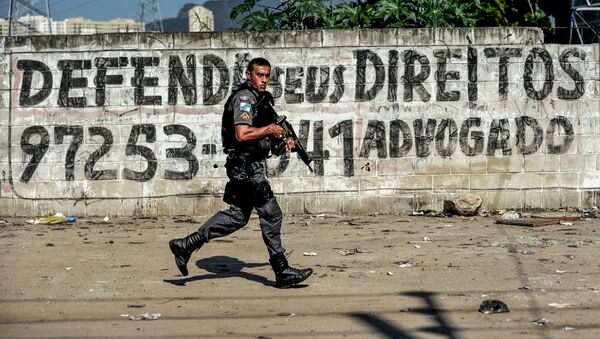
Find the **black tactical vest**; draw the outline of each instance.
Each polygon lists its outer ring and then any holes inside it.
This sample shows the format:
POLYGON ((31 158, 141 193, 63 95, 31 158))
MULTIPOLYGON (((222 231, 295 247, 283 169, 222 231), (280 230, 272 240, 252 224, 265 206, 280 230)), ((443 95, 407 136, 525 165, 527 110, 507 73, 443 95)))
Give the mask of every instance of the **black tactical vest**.
POLYGON ((222 120, 222 129, 221 131, 223 148, 225 153, 233 151, 239 154, 252 154, 254 157, 263 158, 267 157, 270 149, 270 137, 266 137, 260 140, 242 143, 238 142, 235 136, 234 115, 234 111, 239 107, 233 107, 236 98, 242 91, 251 93, 254 97, 255 103, 252 108, 254 115, 251 127, 263 127, 275 121, 273 117, 267 115, 268 111, 261 108, 266 104, 268 99, 272 102, 272 95, 268 92, 260 93, 246 82, 238 87, 229 97, 225 105, 222 120))

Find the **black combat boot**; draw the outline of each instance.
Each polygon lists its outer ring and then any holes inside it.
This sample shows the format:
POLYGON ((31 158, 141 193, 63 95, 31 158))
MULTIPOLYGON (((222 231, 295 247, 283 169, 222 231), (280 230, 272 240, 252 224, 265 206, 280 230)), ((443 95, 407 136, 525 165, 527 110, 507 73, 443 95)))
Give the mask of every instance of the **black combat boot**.
POLYGON ((197 250, 202 246, 204 242, 201 237, 199 233, 195 232, 186 237, 170 240, 169 243, 170 248, 175 257, 175 261, 178 268, 183 276, 188 276, 187 263, 190 258, 193 251, 197 250))
POLYGON ((282 253, 271 256, 269 260, 272 267, 275 273, 276 279, 276 288, 288 288, 292 286, 300 283, 307 279, 313 272, 312 268, 302 269, 298 269, 289 267, 287 260, 284 254, 282 253))

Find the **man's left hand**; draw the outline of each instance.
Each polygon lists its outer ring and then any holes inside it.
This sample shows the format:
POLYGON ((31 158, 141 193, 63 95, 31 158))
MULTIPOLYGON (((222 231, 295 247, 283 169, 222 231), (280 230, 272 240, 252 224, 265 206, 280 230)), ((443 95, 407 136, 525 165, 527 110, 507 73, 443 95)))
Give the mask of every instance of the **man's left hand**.
POLYGON ((288 137, 285 141, 286 141, 286 152, 288 152, 295 148, 295 143, 292 137, 288 137))

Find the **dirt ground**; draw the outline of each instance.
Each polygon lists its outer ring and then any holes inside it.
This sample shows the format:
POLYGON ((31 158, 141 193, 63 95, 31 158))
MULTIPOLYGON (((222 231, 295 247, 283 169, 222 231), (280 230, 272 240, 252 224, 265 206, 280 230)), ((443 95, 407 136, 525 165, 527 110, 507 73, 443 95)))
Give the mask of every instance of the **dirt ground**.
POLYGON ((82 337, 121 338, 339 338, 600 338, 600 219, 585 219, 565 224, 531 227, 495 224, 495 217, 461 217, 336 215, 285 216, 283 228, 283 238, 292 266, 313 268, 315 272, 302 287, 284 290, 276 289, 256 217, 245 228, 230 236, 212 241, 192 256, 188 278, 179 274, 167 244, 169 239, 186 235, 198 227, 203 218, 121 219, 83 218, 71 223, 52 225, 29 225, 22 219, 9 218, 0 224, 0 308, 0 338, 77 338, 82 337), (486 314, 478 312, 480 304, 487 299, 501 300, 511 309, 509 313, 486 314), (138 320, 143 314, 156 320, 138 320))

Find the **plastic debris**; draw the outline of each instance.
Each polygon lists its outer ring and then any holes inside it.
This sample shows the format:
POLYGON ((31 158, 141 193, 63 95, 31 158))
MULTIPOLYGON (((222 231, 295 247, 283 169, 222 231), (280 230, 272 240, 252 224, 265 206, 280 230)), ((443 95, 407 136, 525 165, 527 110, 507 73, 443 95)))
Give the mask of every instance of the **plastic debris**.
POLYGON ((504 213, 501 215, 501 219, 516 219, 520 218, 520 214, 518 212, 514 211, 506 211, 508 212, 504 213))
POLYGON ((139 316, 130 315, 126 315, 129 320, 156 320, 160 318, 162 314, 158 313, 151 313, 147 312, 142 314, 138 317, 139 316))
POLYGON ((108 223, 110 220, 111 219, 107 216, 105 216, 102 220, 103 222, 108 223))
POLYGON ((303 255, 306 256, 317 256, 317 252, 303 252, 303 255))
POLYGON ((565 331, 571 331, 576 329, 574 328, 569 326, 565 326, 561 329, 565 331))
POLYGON ((541 318, 534 321, 532 322, 535 324, 539 326, 546 326, 548 324, 553 322, 553 320, 546 318, 541 318))
POLYGON ((525 249, 520 252, 523 255, 532 255, 536 253, 533 250, 529 249, 525 249))
POLYGON ((419 245, 414 245, 414 248, 420 249, 422 247, 419 245))
POLYGON ((485 314, 510 312, 506 304, 502 301, 493 299, 488 299, 490 300, 484 300, 481 304, 478 311, 485 314))
POLYGON ((387 275, 391 276, 395 274, 394 273, 389 271, 388 270, 387 275))
POLYGON ((566 273, 566 271, 562 270, 555 270, 555 273, 560 274, 566 273))
POLYGON ((8 221, 4 219, 0 219, 0 224, 8 224, 8 221))
POLYGON ((71 222, 76 221, 76 217, 72 215, 68 216, 65 216, 61 213, 57 213, 56 215, 47 217, 41 217, 39 218, 26 220, 26 223, 31 224, 45 224, 49 225, 62 223, 67 222, 71 222))
POLYGON ((429 237, 425 236, 423 239, 423 241, 428 242, 432 241, 431 240, 429 237))
POLYGON ((407 261, 399 261, 394 263, 396 264, 401 268, 406 268, 414 266, 409 262, 407 261))

